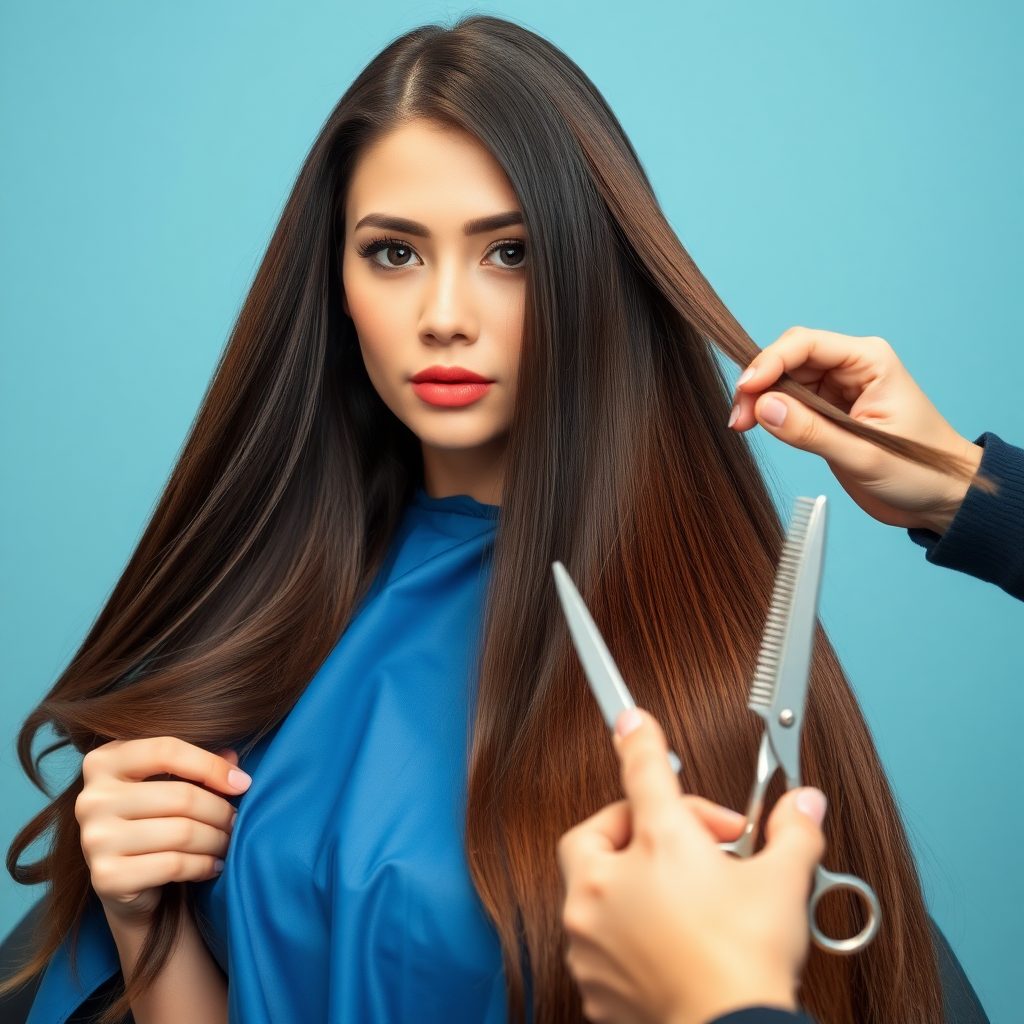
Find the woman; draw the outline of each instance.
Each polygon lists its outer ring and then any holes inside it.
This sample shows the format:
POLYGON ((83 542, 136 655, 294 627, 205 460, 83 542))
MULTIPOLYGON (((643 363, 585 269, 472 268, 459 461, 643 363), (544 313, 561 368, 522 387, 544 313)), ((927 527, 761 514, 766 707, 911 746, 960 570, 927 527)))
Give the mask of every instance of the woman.
MULTIPOLYGON (((18 835, 8 861, 19 880, 52 882, 46 930, 34 967, 50 962, 36 1008, 73 997, 67 954, 78 921, 88 984, 129 984, 110 1017, 131 1006, 138 1021, 223 1019, 229 973, 231 1016, 239 1020, 580 1020, 580 1001, 564 964, 557 837, 618 795, 617 769, 556 609, 548 566, 559 557, 578 581, 636 694, 686 756, 684 788, 735 808, 744 802, 759 731, 744 705, 782 535, 767 491, 744 441, 726 428, 730 399, 707 339, 743 365, 757 352, 672 235, 625 135, 589 80, 556 48, 509 22, 481 18, 404 35, 370 63, 332 113, 301 172, 179 463, 132 560, 81 650, 22 732, 21 756, 32 777, 31 740, 46 723, 88 756, 81 777, 18 835), (21 852, 50 829, 54 846, 40 863, 18 866, 21 852), (205 785, 146 781, 165 772, 205 785), (236 819, 227 801, 250 786, 236 819)), ((822 635, 808 712, 805 778, 832 796, 826 863, 863 876, 881 896, 886 926, 870 950, 849 960, 811 956, 801 998, 821 1022, 941 1020, 941 999, 923 899, 898 814, 857 705, 822 635)), ((848 429, 924 464, 969 472, 927 448, 869 430, 805 395, 848 429)), ((838 934, 857 929, 856 908, 834 902, 820 916, 838 934)))

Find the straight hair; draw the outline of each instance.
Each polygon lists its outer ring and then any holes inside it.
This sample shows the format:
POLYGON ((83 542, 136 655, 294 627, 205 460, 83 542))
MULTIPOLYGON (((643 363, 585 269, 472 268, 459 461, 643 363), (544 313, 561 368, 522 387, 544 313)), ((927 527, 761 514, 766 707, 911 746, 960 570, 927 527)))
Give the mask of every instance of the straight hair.
MULTIPOLYGON (((551 43, 508 21, 474 16, 449 29, 429 26, 404 35, 375 57, 333 110, 303 166, 174 471, 131 560, 79 651, 20 732, 18 750, 25 772, 45 791, 41 758, 64 745, 84 753, 109 740, 171 735, 213 750, 258 740, 285 717, 336 642, 379 567, 422 470, 418 442, 377 396, 363 366, 353 325, 341 304, 342 210, 353 167, 366 146, 409 119, 424 118, 471 134, 497 158, 520 201, 529 241, 526 323, 485 621, 469 769, 466 846, 473 882, 500 938, 511 1020, 581 1022, 580 999, 565 966, 556 842, 565 830, 620 795, 616 764, 605 728, 570 646, 549 573, 552 560, 562 559, 578 584, 640 704, 655 714, 684 761, 683 788, 736 808, 745 805, 760 729, 745 704, 782 539, 780 522, 746 440, 726 428, 731 396, 713 348, 745 366, 759 351, 693 263, 666 221, 634 150, 606 103, 581 70, 551 43), (47 725, 58 742, 34 755, 34 740, 47 725)), ((837 959, 812 950, 803 978, 802 1003, 823 1024, 942 1024, 941 990, 924 902, 900 816, 860 710, 826 636, 818 629, 804 736, 804 779, 829 794, 826 865, 863 876, 880 896, 885 921, 877 941, 859 956, 837 959)), ((19 883, 50 883, 36 955, 11 985, 31 977, 77 927, 92 897, 74 812, 81 774, 13 840, 7 866, 19 883), (21 855, 41 837, 49 843, 44 857, 23 865, 21 855)), ((113 1021, 157 978, 190 905, 187 885, 168 885, 133 978, 104 1018, 113 1021)), ((878 447, 919 463, 961 475, 964 469, 933 450, 854 422, 787 377, 779 388, 878 447)), ((832 935, 851 934, 861 926, 857 904, 837 897, 824 902, 818 918, 832 935)))

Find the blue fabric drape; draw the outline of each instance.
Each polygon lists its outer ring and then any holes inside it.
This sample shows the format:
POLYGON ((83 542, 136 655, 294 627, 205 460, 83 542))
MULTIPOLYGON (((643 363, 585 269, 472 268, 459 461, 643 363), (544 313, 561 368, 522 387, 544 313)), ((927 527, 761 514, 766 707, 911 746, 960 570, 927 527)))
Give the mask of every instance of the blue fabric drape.
MULTIPOLYGON (((225 868, 217 880, 194 887, 211 949, 229 977, 230 1020, 238 1024, 322 1021, 331 1024, 501 1022, 506 1016, 500 948, 469 878, 463 844, 466 769, 480 624, 498 509, 462 497, 434 500, 420 494, 409 509, 373 588, 339 642, 277 732, 260 743, 242 764, 255 781, 242 798, 225 868)), ((101 912, 96 910, 79 940, 79 984, 68 971, 68 950, 63 948, 50 964, 33 1007, 29 1024, 61 1024, 84 997, 118 970, 117 956, 101 912)))

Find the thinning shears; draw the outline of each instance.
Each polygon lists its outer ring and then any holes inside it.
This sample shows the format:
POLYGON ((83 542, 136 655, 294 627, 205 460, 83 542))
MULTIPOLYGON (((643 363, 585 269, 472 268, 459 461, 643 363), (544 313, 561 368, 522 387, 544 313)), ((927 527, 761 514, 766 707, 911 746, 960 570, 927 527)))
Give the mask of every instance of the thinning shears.
MULTIPOLYGON (((753 856, 768 784, 781 767, 789 789, 801 786, 800 746, 810 674, 826 534, 826 497, 798 498, 780 560, 767 621, 747 705, 765 721, 743 832, 735 842, 722 844, 723 849, 741 858, 753 856)), ((881 908, 874 890, 858 876, 830 872, 818 865, 808 909, 812 941, 825 951, 841 955, 853 954, 865 948, 876 936, 881 925, 881 908), (819 929, 816 919, 817 904, 828 891, 852 890, 862 902, 866 921, 860 932, 848 939, 832 939, 819 929)), ((636 706, 585 604, 563 565, 557 561, 553 566, 555 582, 570 633, 592 691, 611 730, 620 712, 636 706)), ((674 772, 681 768, 677 755, 669 754, 674 772)))

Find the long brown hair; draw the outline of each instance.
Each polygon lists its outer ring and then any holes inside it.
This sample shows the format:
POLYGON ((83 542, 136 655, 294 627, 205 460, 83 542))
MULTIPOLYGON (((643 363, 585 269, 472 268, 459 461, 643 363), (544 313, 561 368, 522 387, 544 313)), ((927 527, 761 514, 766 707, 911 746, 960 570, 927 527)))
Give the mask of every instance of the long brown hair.
MULTIPOLYGON (((333 111, 303 167, 172 477, 123 575, 80 650, 20 733, 19 754, 26 773, 44 787, 34 739, 45 725, 82 753, 111 740, 168 734, 214 749, 261 737, 285 716, 334 644, 381 560, 421 470, 416 438, 383 406, 362 366, 353 326, 340 303, 341 210, 348 177, 362 147, 406 118, 424 117, 460 127, 480 140, 501 163, 522 205, 531 251, 524 347, 487 614, 470 769, 466 840, 473 880, 501 939, 511 1019, 524 1020, 528 988, 536 1022, 580 1021, 580 1003, 564 964, 555 842, 563 831, 619 794, 615 760, 557 612, 549 567, 559 557, 576 578, 640 703, 658 717, 684 761, 684 786, 735 808, 744 805, 759 733, 745 701, 782 535, 772 502, 744 439, 725 429, 731 399, 711 344, 744 366, 758 351, 697 269, 666 222, 629 140, 593 85, 565 55, 538 36, 503 20, 472 17, 449 30, 427 26, 396 40, 370 63, 333 111)), ((900 818, 860 711, 824 634, 816 647, 804 756, 805 778, 830 796, 827 863, 868 879, 884 904, 882 935, 864 954, 844 960, 812 953, 803 981, 803 1002, 824 1024, 941 1022, 940 988, 921 891, 900 818)), ((38 953, 21 978, 40 968, 80 919, 92 894, 74 813, 80 776, 19 833, 8 854, 9 871, 21 883, 51 883, 38 953), (51 844, 42 860, 20 865, 25 848, 43 836, 51 844)), ((185 886, 168 886, 136 975, 113 1014, 153 981, 169 952, 188 899, 185 886)), ((931 450, 854 423, 788 380, 783 388, 882 447, 931 466, 959 471, 931 450)), ((837 935, 858 928, 857 908, 838 900, 822 908, 837 935)))

